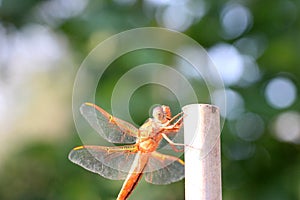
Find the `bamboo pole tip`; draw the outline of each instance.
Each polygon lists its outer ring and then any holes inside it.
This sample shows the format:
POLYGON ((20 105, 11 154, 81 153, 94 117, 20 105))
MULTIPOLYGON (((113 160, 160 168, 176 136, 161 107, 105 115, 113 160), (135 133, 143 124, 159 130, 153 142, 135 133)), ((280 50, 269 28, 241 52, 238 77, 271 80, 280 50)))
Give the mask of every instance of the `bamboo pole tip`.
POLYGON ((190 147, 194 148, 185 148, 185 192, 186 200, 192 200, 196 199, 207 200, 222 200, 221 183, 221 170, 220 147, 220 123, 219 108, 216 106, 208 104, 191 104, 183 107, 184 117, 183 126, 184 124, 184 143, 190 147))
POLYGON ((183 106, 182 109, 184 112, 189 112, 187 111, 197 109, 206 110, 211 110, 212 113, 219 113, 219 107, 214 105, 208 104, 188 104, 190 105, 183 106))

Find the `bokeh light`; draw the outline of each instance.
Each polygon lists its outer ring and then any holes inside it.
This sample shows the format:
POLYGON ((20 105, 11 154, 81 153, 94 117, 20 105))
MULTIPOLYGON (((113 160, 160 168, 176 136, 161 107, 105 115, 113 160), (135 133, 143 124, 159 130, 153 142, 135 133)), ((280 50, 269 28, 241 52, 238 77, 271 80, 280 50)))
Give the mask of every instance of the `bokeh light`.
POLYGON ((261 73, 259 68, 254 58, 250 55, 245 54, 241 54, 235 46, 223 43, 219 43, 208 50, 209 55, 213 61, 216 65, 219 72, 226 86, 236 85, 243 86, 248 86, 254 83, 260 79, 261 73))
POLYGON ((215 64, 225 84, 228 85, 236 84, 240 79, 242 77, 243 71, 243 60, 240 54, 237 49, 233 46, 228 44, 222 43, 221 43, 211 47, 208 51, 208 53, 211 58, 215 64))
POLYGON ((280 141, 296 143, 300 144, 300 113, 295 111, 289 111, 281 114, 276 118, 273 124, 272 128, 275 135, 280 141))
MULTIPOLYGON (((202 78, 198 71, 196 70, 194 66, 190 65, 192 64, 188 62, 180 57, 177 57, 176 56, 174 65, 184 74, 190 78, 193 78, 199 80, 202 78)), ((198 51, 195 47, 191 46, 182 46, 179 51, 184 55, 188 55, 191 58, 195 60, 196 60, 202 57, 203 57, 204 60, 206 58, 202 55, 200 55, 198 51)))
POLYGON ((254 141, 260 138, 260 137, 264 131, 264 122, 260 116, 254 113, 246 113, 244 114, 238 118, 235 125, 236 133, 239 137, 240 138, 246 141, 254 141))
POLYGON ((273 108, 279 109, 286 108, 293 104, 296 99, 296 95, 297 91, 295 86, 293 82, 287 78, 283 77, 277 77, 273 79, 267 84, 267 85, 265 89, 265 97, 270 106, 275 107, 273 108))
POLYGON ((264 35, 260 34, 256 34, 258 35, 253 35, 245 37, 243 37, 234 42, 234 44, 242 54, 250 56, 255 59, 259 58, 265 51, 267 47, 267 39, 264 35))
POLYGON ((190 0, 187 0, 183 1, 150 1, 151 3, 157 5, 155 6, 159 6, 156 11, 155 16, 157 23, 163 27, 172 29, 177 31, 181 31, 181 32, 186 30, 194 23, 199 21, 205 14, 207 10, 207 7, 204 1, 200 0, 201 1, 190 0))
POLYGON ((258 81, 261 77, 261 73, 259 68, 257 64, 253 58, 249 56, 242 56, 243 60, 243 73, 241 78, 238 84, 240 86, 248 86, 258 81))
POLYGON ((231 144, 227 146, 226 146, 224 154, 225 153, 229 158, 229 159, 234 160, 244 160, 250 158, 255 153, 256 147, 255 145, 249 142, 242 141, 238 141, 236 142, 231 144))
POLYGON ((36 7, 33 12, 33 16, 39 21, 43 21, 42 22, 54 27, 58 26, 66 20, 73 17, 77 16, 83 12, 87 5, 89 1, 90 0, 53 0, 49 1, 43 1, 39 4, 36 7))
POLYGON ((157 13, 156 18, 159 23, 160 24, 164 27, 179 31, 185 31, 192 23, 192 18, 189 14, 188 11, 185 6, 179 5, 169 5, 160 12, 157 13))
POLYGON ((252 16, 249 10, 244 6, 239 4, 233 3, 228 3, 230 4, 226 4, 221 13, 221 23, 224 30, 224 37, 230 39, 235 38, 239 36, 247 30, 252 23, 252 16))
POLYGON ((223 91, 216 91, 212 94, 212 98, 220 105, 220 112, 221 116, 230 120, 233 120, 238 118, 244 111, 244 100, 241 95, 237 92, 233 90, 229 89, 226 89, 225 94, 226 92, 226 105, 223 105, 223 100, 222 102, 223 95, 223 91), (226 113, 224 112, 226 109, 226 113))

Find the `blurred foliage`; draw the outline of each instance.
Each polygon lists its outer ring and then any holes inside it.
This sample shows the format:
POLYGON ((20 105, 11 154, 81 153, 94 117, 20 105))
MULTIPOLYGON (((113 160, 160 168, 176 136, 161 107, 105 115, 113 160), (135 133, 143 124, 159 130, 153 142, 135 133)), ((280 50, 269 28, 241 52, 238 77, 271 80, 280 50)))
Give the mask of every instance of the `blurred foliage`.
MULTIPOLYGON (((295 200, 300 198, 300 143, 285 142, 275 138, 271 127, 275 119, 280 113, 291 110, 300 111, 300 103, 298 98, 289 108, 277 109, 270 106, 264 97, 264 90, 269 80, 278 75, 282 75, 290 78, 298 90, 295 95, 299 96, 300 84, 300 61, 299 57, 300 47, 300 0, 269 0, 265 1, 251 0, 234 2, 242 4, 250 10, 253 18, 251 26, 242 34, 236 38, 224 38, 220 18, 222 9, 226 4, 234 1, 213 1, 205 0, 208 9, 202 19, 193 23, 184 33, 197 41, 207 49, 220 42, 232 44, 243 37, 261 35, 268 41, 264 52, 256 60, 262 75, 258 81, 246 87, 242 87, 237 84, 228 87, 239 93, 244 99, 245 112, 250 112, 258 114, 264 122, 263 134, 257 140, 246 141, 236 135, 234 129, 237 120, 227 120, 222 132, 222 155, 223 199, 227 200, 249 200, 284 199, 295 200)), ((0 199, 7 200, 66 199, 115 199, 123 182, 108 180, 86 171, 70 162, 67 158, 68 153, 73 147, 82 144, 72 124, 69 129, 68 137, 54 142, 34 140, 10 153, 3 159, 0 169, 0 199)), ((150 1, 98 1, 94 0, 86 1, 73 1, 79 3, 86 2, 86 7, 77 15, 64 16, 63 1, 55 0, 47 1, 29 0, 31 1, 1 0, 0 5, 0 24, 8 30, 7 35, 13 30, 20 30, 29 24, 39 24, 47 27, 56 33, 65 35, 70 47, 70 52, 73 56, 78 68, 85 57, 97 44, 111 35, 133 28, 151 26, 160 26, 155 17, 155 8, 145 9, 150 1), (50 2, 55 2, 63 9, 51 11, 58 12, 51 15, 37 15, 37 10, 50 2)), ((102 81, 103 85, 98 86, 97 102, 105 109, 110 110, 110 101, 112 90, 117 80, 133 66, 153 61, 167 65, 171 63, 170 55, 165 52, 153 52, 150 50, 142 52, 133 52, 116 60, 106 71, 102 81)), ((174 98, 173 94, 168 94, 167 103, 160 95, 154 92, 160 89, 155 86, 148 85, 137 90, 130 102, 130 110, 136 123, 140 124, 148 117, 148 110, 151 105, 162 103, 171 105, 174 113, 178 113, 178 102, 168 100, 174 98)), ((151 185, 142 181, 132 195, 131 199, 164 199, 169 200, 184 199, 183 182, 162 186, 151 185)), ((201 100, 205 102, 208 95, 199 94, 201 100)), ((162 93, 168 92, 160 88, 162 93)), ((68 6, 72 1, 66 1, 68 6)), ((71 105, 71 96, 68 100, 71 105)))

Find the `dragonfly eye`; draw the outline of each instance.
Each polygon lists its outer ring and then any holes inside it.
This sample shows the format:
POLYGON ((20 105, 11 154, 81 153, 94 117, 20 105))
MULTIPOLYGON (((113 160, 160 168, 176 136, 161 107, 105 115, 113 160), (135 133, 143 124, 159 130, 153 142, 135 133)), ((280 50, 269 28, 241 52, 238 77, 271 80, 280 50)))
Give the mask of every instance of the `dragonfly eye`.
POLYGON ((169 107, 162 105, 164 106, 159 106, 154 108, 153 111, 153 118, 161 122, 161 123, 165 123, 166 121, 171 119, 171 112, 169 107))
POLYGON ((164 119, 165 118, 168 120, 172 119, 171 118, 171 111, 169 106, 167 106, 163 105, 162 107, 164 115, 164 119))
POLYGON ((153 114, 152 114, 154 119, 155 119, 162 122, 165 121, 165 116, 163 108, 160 106, 156 107, 153 109, 153 114))

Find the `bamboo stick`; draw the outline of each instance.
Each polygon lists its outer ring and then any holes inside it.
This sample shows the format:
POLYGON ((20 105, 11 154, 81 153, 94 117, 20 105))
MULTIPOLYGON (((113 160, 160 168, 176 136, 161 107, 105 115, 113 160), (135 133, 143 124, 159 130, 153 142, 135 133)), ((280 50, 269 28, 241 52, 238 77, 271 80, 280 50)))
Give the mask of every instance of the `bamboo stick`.
POLYGON ((221 177, 220 141, 220 124, 219 109, 213 105, 205 104, 192 104, 183 107, 184 117, 184 142, 187 146, 185 149, 185 200, 222 200, 221 177))

